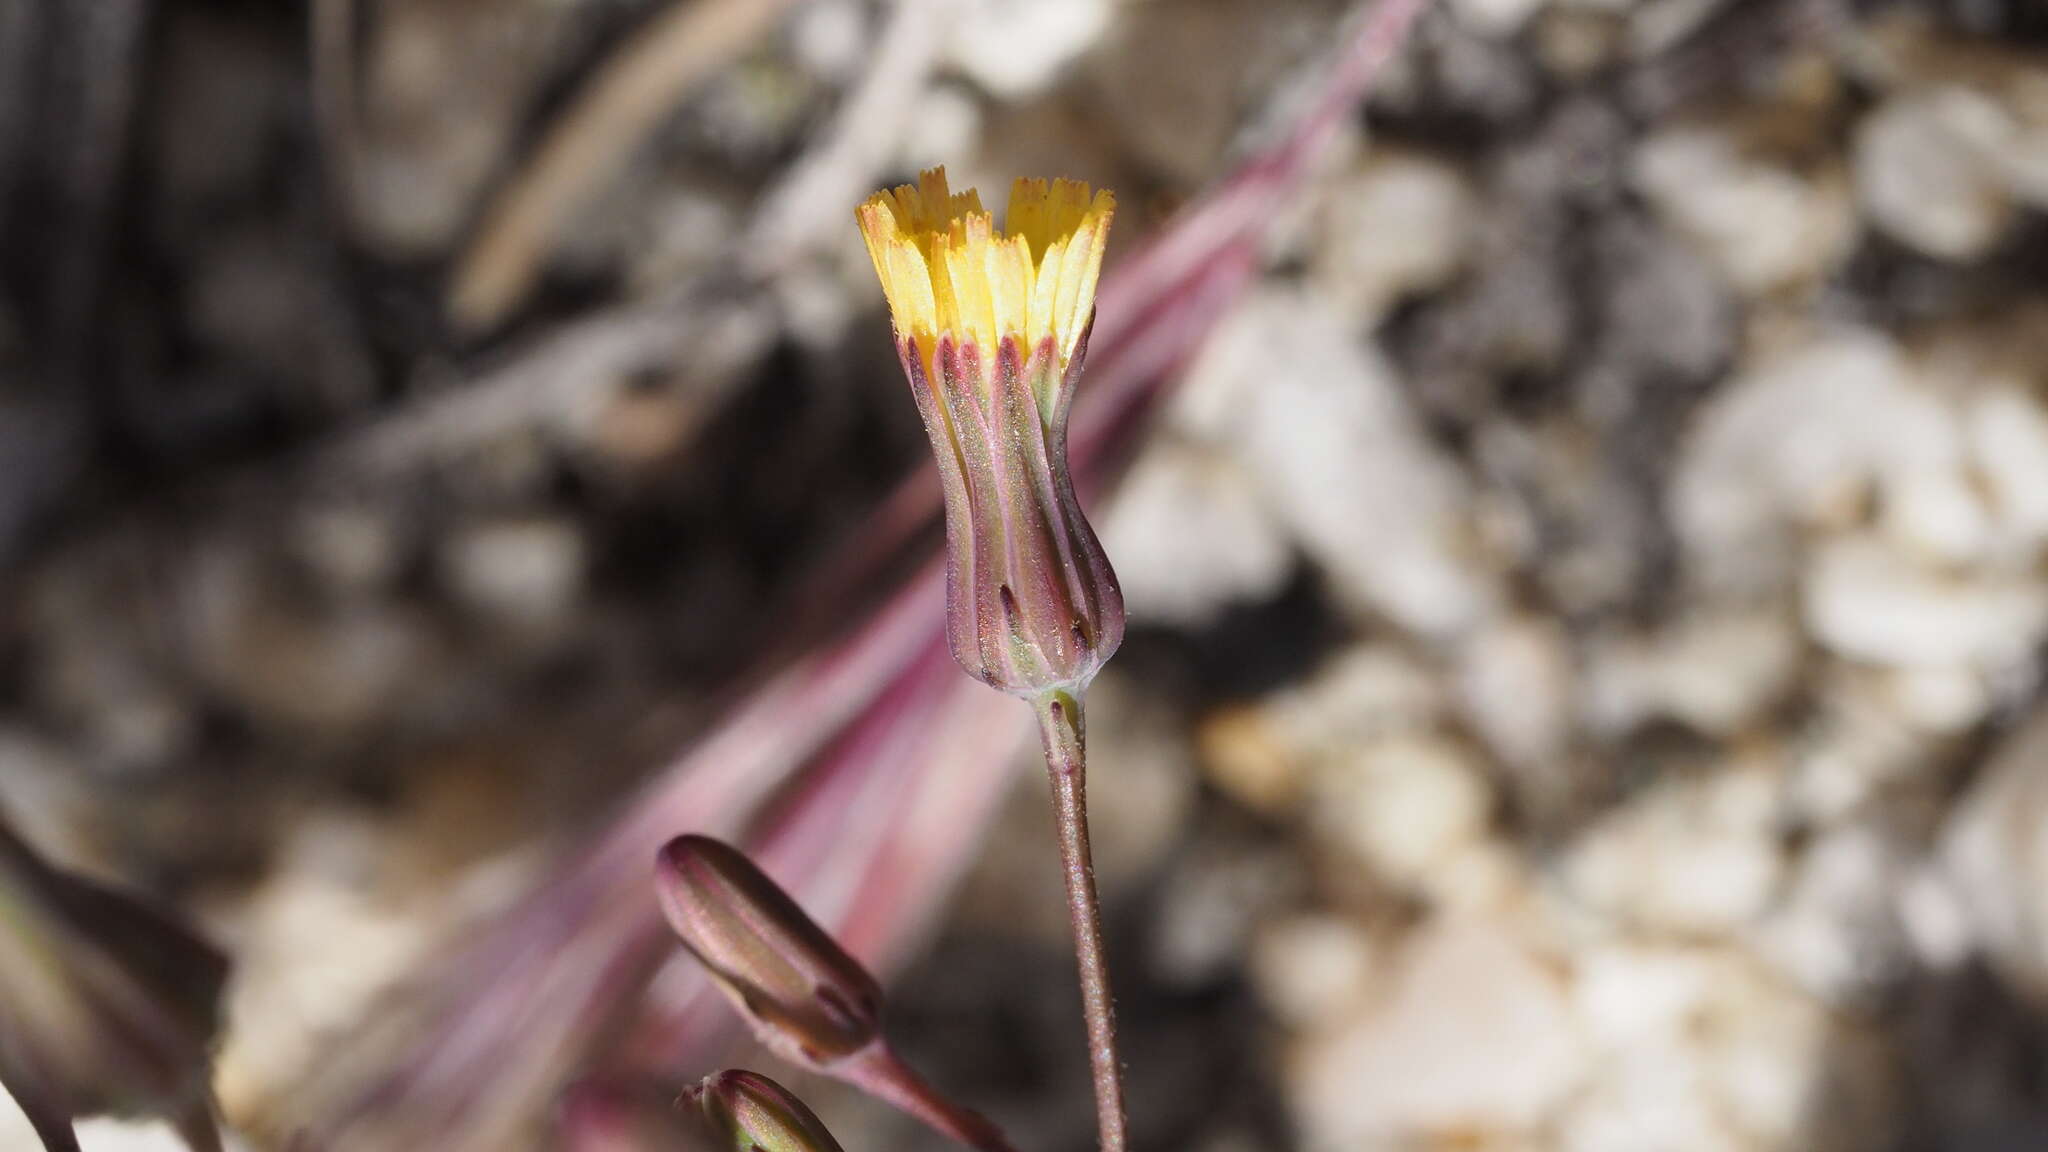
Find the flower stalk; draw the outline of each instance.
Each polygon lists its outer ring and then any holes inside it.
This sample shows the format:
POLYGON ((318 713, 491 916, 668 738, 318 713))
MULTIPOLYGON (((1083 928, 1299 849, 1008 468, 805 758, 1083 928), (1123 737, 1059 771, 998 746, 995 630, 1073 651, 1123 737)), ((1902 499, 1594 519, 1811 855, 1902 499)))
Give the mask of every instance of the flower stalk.
POLYGON ((1086 809, 1085 719, 1080 695, 1054 691, 1034 701, 1053 799, 1070 923, 1074 938, 1102 1152, 1123 1152, 1126 1145, 1124 1096, 1112 997, 1105 954, 1097 888, 1094 875, 1086 809))
POLYGON ((878 1041, 834 1071, 841 1079, 959 1143, 982 1152, 1015 1152, 997 1126, 980 1114, 953 1103, 901 1059, 886 1041, 878 1041))

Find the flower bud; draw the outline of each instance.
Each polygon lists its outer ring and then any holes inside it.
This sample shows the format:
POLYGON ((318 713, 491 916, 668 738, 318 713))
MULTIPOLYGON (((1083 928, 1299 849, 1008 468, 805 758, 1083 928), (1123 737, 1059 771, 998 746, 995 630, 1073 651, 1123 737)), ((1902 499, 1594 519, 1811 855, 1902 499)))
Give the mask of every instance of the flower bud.
POLYGON ((220 1146, 209 1091, 210 1054, 227 967, 224 957, 181 926, 130 897, 49 867, 0 819, 0 1082, 15 1099, 48 1150, 76 1149, 73 1119, 110 1112, 151 1114, 168 1119, 195 1152, 208 1152, 220 1146))
POLYGON ((1067 416, 1092 324, 1095 288, 1114 200, 1074 181, 1019 180, 1011 191, 1009 233, 999 233, 974 192, 950 195, 942 168, 923 173, 920 184, 877 194, 862 205, 857 216, 891 311, 899 355, 935 452, 944 491, 948 547, 948 632, 954 657, 970 674, 1004 691, 1026 697, 1082 690, 1120 644, 1124 628, 1123 599, 1114 574, 1075 497, 1067 465, 1067 416))
POLYGON ((664 912, 673 929, 739 1009, 764 1045, 795 1063, 818 1070, 859 1053, 881 1037, 881 990, 873 978, 741 852, 708 837, 687 834, 670 842, 659 853, 657 891, 664 912))
POLYGON ((701 1111, 715 1147, 740 1152, 842 1152, 841 1147, 814 1113, 793 1094, 766 1076, 742 1070, 729 1070, 710 1077, 684 1094, 701 1111))

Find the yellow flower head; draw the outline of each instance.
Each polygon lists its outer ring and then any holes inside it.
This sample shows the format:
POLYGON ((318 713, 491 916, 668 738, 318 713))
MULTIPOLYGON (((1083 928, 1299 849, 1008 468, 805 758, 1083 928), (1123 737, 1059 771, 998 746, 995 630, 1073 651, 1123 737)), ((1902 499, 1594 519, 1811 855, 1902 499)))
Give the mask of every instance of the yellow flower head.
POLYGON ((1115 204, 1112 194, 1072 180, 1020 179, 1013 184, 1008 210, 1008 231, 999 230, 973 190, 952 195, 942 166, 922 173, 919 183, 877 193, 858 208, 858 221, 880 279, 899 338, 913 341, 928 373, 939 337, 972 344, 986 364, 1006 337, 1018 339, 1020 357, 1028 358, 1050 337, 1062 377, 1091 316, 1102 255, 1115 204))
POLYGON ((948 638, 954 657, 971 675, 1005 691, 1034 698, 1083 689, 1121 642, 1125 627, 1121 592, 1103 549, 1083 514, 1067 469, 1067 404, 1077 380, 1114 200, 1075 181, 1018 180, 1012 187, 1007 233, 999 231, 973 191, 951 194, 943 169, 931 169, 914 185, 877 193, 856 214, 892 314, 899 355, 934 451, 946 507, 948 638))

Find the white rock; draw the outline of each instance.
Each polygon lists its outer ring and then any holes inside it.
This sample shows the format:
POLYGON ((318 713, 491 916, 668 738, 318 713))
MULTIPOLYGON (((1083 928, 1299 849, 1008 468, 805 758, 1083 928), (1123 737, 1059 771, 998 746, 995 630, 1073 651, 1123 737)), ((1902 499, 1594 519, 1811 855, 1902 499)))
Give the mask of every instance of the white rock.
POLYGON ((1900 717, 1921 732, 1938 736, 1961 735, 1988 716, 1996 703, 1992 688, 1985 676, 1967 668, 1948 667, 1944 668, 1914 668, 1893 670, 1885 679, 1885 696, 1896 705, 1900 717))
POLYGON ((1327 1036, 1312 1038, 1299 1047, 1293 1074, 1287 1077, 1310 1152, 1343 1152, 1405 1141, 1491 1136, 1510 1138, 1543 1124, 1583 1081, 1587 1049, 1556 976, 1525 944, 1490 923, 1439 918, 1422 927, 1394 959, 1386 1000, 1327 1036))
POLYGON ((2048 409, 2037 399, 2008 383, 1983 390, 1969 399, 1964 419, 1971 456, 1992 498, 1992 520, 2000 542, 2015 563, 2032 563, 2048 545, 2048 409))
POLYGON ((1972 580, 1931 572, 1868 535, 1850 535, 1827 542, 1814 560, 1803 595, 1804 616, 1809 630, 1820 644, 1851 659, 1900 668, 1975 668, 1998 673, 2026 664, 2048 625, 2048 588, 2035 580, 1995 577, 1972 580))
POLYGON ((1033 94, 1051 82, 1058 71, 1100 40, 1109 23, 1110 11, 1106 0, 966 0, 952 17, 946 60, 996 96, 1012 100, 1033 94))
POLYGON ((1155 982, 1182 987, 1206 987, 1239 972, 1257 921, 1263 910, 1274 906, 1297 881, 1294 861, 1283 854, 1210 849, 1192 852, 1167 873, 1158 899, 1160 907, 1149 942, 1150 975, 1155 982))
POLYGON ((1357 170, 1334 182, 1322 202, 1308 263, 1319 294, 1341 316, 1352 317, 1361 328, 1370 328, 1404 297, 1442 286, 1463 267, 1470 250, 1475 200, 1464 178, 1452 166, 1419 154, 1375 149, 1357 170))
POLYGON ((1711 949, 1609 945, 1589 953, 1577 966, 1580 1012, 1599 1036, 1600 1060, 1587 1092, 1576 1099, 1560 1126, 1558 1147, 1575 1152, 1722 1152, 1729 1149, 1793 1149, 1801 1136, 1828 1033, 1817 1007, 1731 951, 1711 949))
POLYGON ((1459 472, 1424 438, 1385 360, 1361 347, 1325 305, 1303 292, 1274 288, 1252 295, 1212 336, 1195 372, 1218 375, 1233 384, 1239 397, 1233 445, 1301 545, 1330 575, 1333 595, 1346 606, 1387 617, 1404 628, 1429 636, 1448 636, 1469 629, 1497 598, 1498 592, 1470 555, 1470 503, 1459 472))
POLYGON ((1614 943, 1596 946, 1575 958, 1574 1007, 1595 1042, 1604 1050, 1626 1050, 1665 1040, 1688 1029, 1708 997, 1714 973, 1709 959, 1693 949, 1614 943))
POLYGON ((1857 190, 1867 212, 1882 231, 1927 255, 1950 260, 1971 260, 1987 253, 2005 231, 2012 210, 2001 158, 2017 130, 2004 109, 1984 94, 1963 86, 1947 86, 1893 96, 1859 125, 1854 147, 1857 190))
POLYGON ((1545 0, 1453 0, 1450 7, 1464 24, 1483 35, 1500 38, 1511 36, 1544 6, 1545 0))
POLYGON ((1890 535, 1930 559, 1951 564, 1967 563, 1978 558, 1990 541, 1990 519, 1969 478, 1950 470, 1914 473, 1888 485, 1883 526, 1890 535))
MULTIPOLYGON (((169 1124, 159 1121, 94 1118, 80 1121, 75 1128, 81 1152, 187 1152, 187 1147, 169 1124)), ((0 1152, 44 1152, 44 1147, 9 1096, 0 1089, 0 1152)), ((232 1133, 224 1133, 226 1152, 245 1152, 248 1145, 232 1133)))
POLYGON ((1199 729, 1205 771, 1229 796, 1271 817, 1289 813, 1301 795, 1312 767, 1398 733, 1428 729, 1445 716, 1448 707, 1430 671, 1391 645, 1360 645, 1334 657, 1306 681, 1274 693, 1259 702, 1225 708, 1205 718, 1199 729))
POLYGON ((1778 775, 1767 766, 1736 763, 1719 769, 1705 779, 1679 781, 1653 789, 1597 823, 1569 847, 1560 876, 1569 895, 1599 913, 1648 928, 1700 934, 1729 933, 1751 924, 1765 911, 1779 884, 1784 865, 1776 838, 1776 822, 1780 812, 1778 775))
POLYGON ((1507 765, 1526 771, 1552 766, 1564 753, 1571 734, 1575 680, 1567 638, 1554 621, 1533 617, 1498 621, 1476 633, 1459 652, 1458 689, 1466 712, 1494 755, 1507 765))
POLYGON ((442 559, 445 576, 454 591, 473 608, 510 623, 537 628, 561 623, 581 592, 587 551, 580 530, 567 520, 533 519, 482 523, 462 528, 447 541, 442 559))
POLYGON ((1431 671, 1399 648, 1382 644, 1357 645, 1328 660, 1303 685, 1274 694, 1267 708, 1275 724, 1296 748, 1321 752, 1351 748, 1397 733, 1429 726, 1447 714, 1447 703, 1431 671))
POLYGON ((1789 614, 1766 609, 1707 610, 1685 613, 1674 626, 1654 636, 1610 640, 1593 646, 1587 708, 1593 728, 1611 734, 1625 733, 1650 720, 1668 717, 1707 735, 1730 736, 1753 722, 1792 688, 1799 669, 1799 640, 1789 614))
POLYGON ((1916 958, 1924 967, 1937 972, 1951 971, 1967 961, 1978 946, 1965 897, 1937 862, 1916 870, 1898 893, 1898 919, 1916 958))
POLYGON ((1495 836, 1469 838, 1421 880, 1421 893, 1433 908, 1445 914, 1516 918, 1535 892, 1528 865, 1516 847, 1495 836))
POLYGON ((1941 833, 1939 859, 1946 890, 1960 901, 1971 937, 2006 978, 2048 1004, 2048 770, 2048 712, 2041 712, 2003 743, 1959 805, 1953 809, 1941 833))
POLYGON ((1730 1143, 1762 1148, 1796 1149, 1808 1146, 1815 1098, 1827 1066, 1828 1021, 1814 1002, 1747 964, 1730 963, 1716 986, 1709 1010, 1697 1029, 1709 1098, 1736 1138, 1730 1143))
POLYGON ((1091 755, 1099 754, 1101 762, 1121 765, 1119 772, 1090 775, 1088 785, 1095 865, 1103 892, 1121 894, 1150 879, 1168 851, 1182 838, 1188 816, 1197 800, 1193 750, 1183 718, 1158 692, 1147 692, 1112 665, 1090 686, 1088 737, 1091 755))
POLYGON ((1759 932, 1762 952, 1793 982, 1824 1001, 1852 1005, 1905 961, 1905 939, 1896 921, 1893 895, 1904 881, 1904 863, 1896 846, 1888 842, 1878 829, 1862 824, 1848 824, 1828 831, 1809 845, 1801 859, 1785 899, 1759 932))
POLYGON ((1204 715, 1197 727, 1197 744, 1204 776, 1232 801, 1269 818, 1280 819, 1291 815, 1304 786, 1305 766, 1299 753, 1284 746, 1260 709, 1251 705, 1232 705, 1204 715))
POLYGON ((1259 500, 1241 466, 1232 458, 1198 445, 1168 439, 1157 442, 1139 459, 1098 521, 1106 550, 1116 557, 1116 570, 1131 618, 1187 626, 1203 625, 1232 603, 1263 601, 1278 592, 1294 568, 1294 555, 1289 541, 1259 500))
POLYGON ((1836 665, 1817 681, 1819 708, 1798 745, 1787 800, 1798 819, 1827 825, 1843 819, 1885 788, 1930 765, 1931 742, 1927 733, 1915 727, 1893 696, 1885 675, 1836 665))
POLYGON ((1762 357, 1700 412, 1673 477, 1669 508, 1691 568, 1704 584, 1742 589, 1775 585, 1790 575, 1792 530, 1842 524, 1884 477, 1953 472, 1965 464, 1960 424, 1942 404, 1916 387, 1894 345, 1873 333, 1843 330, 1762 357))
POLYGON ((238 922, 231 926, 237 964, 226 1007, 228 1027, 217 1067, 216 1088, 230 1112, 255 1106, 306 1075, 327 1050, 333 1033, 360 1020, 378 995, 426 956, 438 927, 422 908, 407 908, 384 870, 392 857, 392 839, 367 820, 328 814, 294 832, 275 868, 250 901, 236 909, 238 922))
POLYGON ((1426 893, 1442 868, 1458 853, 1485 836, 1494 800, 1483 774, 1456 745, 1440 738, 1418 735, 1369 744, 1345 760, 1328 764, 1316 775, 1312 821, 1334 842, 1345 845, 1382 878, 1411 892, 1426 893))
POLYGON ((1333 1027, 1344 1021, 1363 999, 1375 972, 1373 943, 1358 926, 1338 916, 1296 916, 1264 928, 1256 938, 1251 957, 1251 975, 1261 1000, 1282 1022, 1308 1033, 1333 1027))
POLYGON ((1668 131, 1646 140, 1634 159, 1633 180, 1677 231, 1694 240, 1735 287, 1757 293, 1813 280, 1829 271, 1846 253, 1853 238, 1853 216, 1839 182, 1825 177, 1815 180, 1742 154, 1739 145, 1726 134, 1702 127, 1668 131))
POLYGON ((1592 1075, 1588 1092, 1576 1101, 1559 1127, 1556 1146, 1562 1152, 1726 1152, 1734 1145, 1709 1096, 1699 1064, 1681 1045, 1667 1043, 1637 1048, 1601 1061, 1592 1075))

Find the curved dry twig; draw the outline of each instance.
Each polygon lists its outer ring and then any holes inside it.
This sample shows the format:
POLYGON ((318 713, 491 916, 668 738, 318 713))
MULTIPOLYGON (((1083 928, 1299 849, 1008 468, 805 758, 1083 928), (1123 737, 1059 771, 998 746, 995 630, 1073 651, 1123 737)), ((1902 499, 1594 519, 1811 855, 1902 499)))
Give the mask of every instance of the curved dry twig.
POLYGON ((791 0, 676 0, 609 61, 549 129, 531 159, 492 203, 470 245, 459 261, 447 297, 448 316, 458 330, 472 332, 489 329, 519 303, 534 286, 559 225, 589 193, 617 171, 638 144, 686 93, 712 76, 768 31, 791 0))

